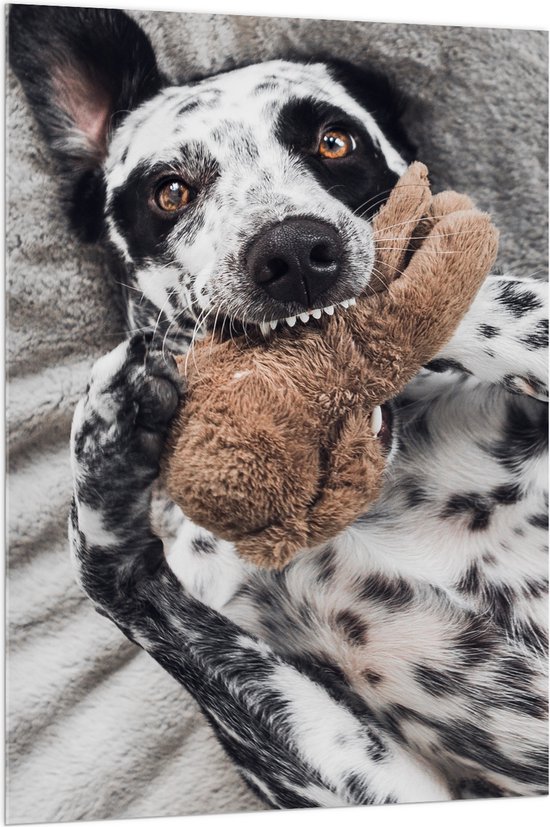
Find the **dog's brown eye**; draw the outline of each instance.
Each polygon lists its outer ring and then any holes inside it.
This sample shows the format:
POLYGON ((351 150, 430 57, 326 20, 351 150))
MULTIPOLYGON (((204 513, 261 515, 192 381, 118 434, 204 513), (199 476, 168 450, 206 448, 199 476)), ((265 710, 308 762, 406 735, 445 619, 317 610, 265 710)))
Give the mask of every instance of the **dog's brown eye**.
POLYGON ((329 159, 338 159, 343 158, 350 154, 355 148, 355 140, 350 134, 343 130, 337 129, 330 129, 322 135, 318 149, 318 153, 321 157, 329 159))
POLYGON ((191 201, 191 189, 180 179, 171 179, 162 183, 155 192, 155 201, 158 207, 165 212, 174 213, 184 208, 191 201))

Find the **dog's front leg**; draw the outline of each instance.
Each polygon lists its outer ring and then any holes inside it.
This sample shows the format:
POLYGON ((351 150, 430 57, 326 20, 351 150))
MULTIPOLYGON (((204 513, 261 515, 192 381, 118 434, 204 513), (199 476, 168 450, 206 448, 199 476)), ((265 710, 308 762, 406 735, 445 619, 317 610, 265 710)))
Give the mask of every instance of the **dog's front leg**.
POLYGON ((108 617, 196 697, 226 749, 253 787, 274 807, 315 806, 441 799, 450 797, 446 787, 390 737, 380 732, 367 706, 361 714, 344 698, 335 698, 313 680, 275 655, 269 647, 187 593, 165 561, 162 543, 150 527, 151 488, 158 471, 158 463, 167 426, 177 404, 180 387, 175 366, 165 363, 158 352, 150 352, 143 337, 123 344, 96 364, 86 397, 77 405, 72 436, 74 495, 70 521, 72 551, 81 584, 100 612, 108 617))
POLYGON ((152 532, 150 520, 152 487, 159 470, 159 460, 170 420, 175 411, 181 391, 181 382, 174 361, 149 348, 149 339, 139 336, 123 343, 95 364, 86 394, 76 407, 71 437, 71 454, 74 484, 74 493, 70 522, 71 546, 78 577, 84 589, 97 605, 123 625, 128 593, 136 582, 147 582, 152 570, 163 562, 162 542, 152 532))

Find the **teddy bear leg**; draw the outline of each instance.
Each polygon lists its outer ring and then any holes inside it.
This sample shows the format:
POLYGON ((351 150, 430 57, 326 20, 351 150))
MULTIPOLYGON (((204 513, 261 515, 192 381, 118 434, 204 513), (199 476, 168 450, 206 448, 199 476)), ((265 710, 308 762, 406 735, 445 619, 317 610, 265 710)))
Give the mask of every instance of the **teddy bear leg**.
POLYGON ((310 508, 309 515, 309 545, 313 546, 332 538, 356 520, 379 495, 382 482, 382 474, 385 462, 371 429, 371 413, 364 411, 354 411, 348 417, 343 425, 332 449, 321 494, 310 508))
POLYGON ((308 523, 304 518, 293 522, 288 520, 283 523, 274 523, 258 533, 241 538, 234 544, 240 556, 246 561, 262 568, 280 570, 290 562, 298 552, 308 547, 308 523))

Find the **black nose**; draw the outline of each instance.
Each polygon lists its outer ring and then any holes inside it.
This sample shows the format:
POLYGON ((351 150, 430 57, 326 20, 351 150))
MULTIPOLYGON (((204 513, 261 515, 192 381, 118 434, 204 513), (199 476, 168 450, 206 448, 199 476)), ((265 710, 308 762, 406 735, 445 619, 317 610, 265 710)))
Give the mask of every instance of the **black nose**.
POLYGON ((283 303, 295 302, 309 309, 317 297, 335 283, 339 275, 343 249, 339 235, 329 224, 319 220, 296 218, 289 218, 271 227, 256 237, 250 245, 247 256, 247 267, 252 278, 269 296, 283 303))

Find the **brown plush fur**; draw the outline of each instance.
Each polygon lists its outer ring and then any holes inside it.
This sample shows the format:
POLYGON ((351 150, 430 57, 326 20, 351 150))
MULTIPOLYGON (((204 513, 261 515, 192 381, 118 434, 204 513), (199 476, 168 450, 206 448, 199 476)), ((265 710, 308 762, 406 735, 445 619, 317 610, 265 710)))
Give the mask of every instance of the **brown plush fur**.
POLYGON ((315 546, 340 532, 359 516, 379 494, 386 460, 384 447, 370 429, 372 408, 395 396, 426 362, 433 358, 450 337, 473 300, 496 255, 498 235, 488 216, 476 210, 468 198, 448 191, 432 198, 425 166, 416 162, 405 172, 375 220, 376 261, 374 290, 359 299, 356 306, 291 329, 284 327, 266 341, 259 333, 227 342, 214 338, 197 346, 192 357, 180 357, 179 365, 187 384, 187 396, 175 421, 164 463, 164 476, 168 492, 191 520, 234 543, 241 554, 261 567, 282 568, 300 548, 315 546))

